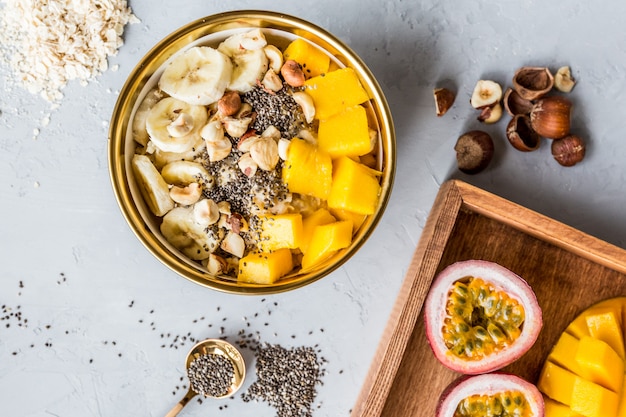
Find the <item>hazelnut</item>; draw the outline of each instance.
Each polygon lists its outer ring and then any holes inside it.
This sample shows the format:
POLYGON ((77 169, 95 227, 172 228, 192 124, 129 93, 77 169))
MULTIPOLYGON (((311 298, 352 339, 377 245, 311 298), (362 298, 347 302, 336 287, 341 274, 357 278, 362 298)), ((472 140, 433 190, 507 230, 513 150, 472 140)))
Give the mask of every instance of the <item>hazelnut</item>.
POLYGON ((558 139, 567 135, 570 131, 571 103, 568 99, 560 96, 550 96, 539 99, 533 106, 530 113, 530 119, 533 130, 537 132, 540 136, 552 139, 558 139))
POLYGON ((433 92, 435 103, 436 111, 436 115, 439 117, 443 116, 452 106, 454 102, 455 98, 455 94, 447 88, 435 88, 433 92))
POLYGON ((288 60, 284 62, 284 63, 280 71, 283 78, 287 84, 293 87, 300 87, 304 85, 305 80, 305 76, 303 71, 300 65, 296 61, 292 60, 288 60))
POLYGON ((525 152, 533 151, 539 148, 541 137, 531 128, 530 118, 524 114, 517 114, 512 118, 507 127, 506 132, 507 139, 515 149, 525 152))
POLYGON ((224 116, 231 116, 238 112, 241 107, 241 98, 236 91, 228 91, 218 100, 217 107, 220 114, 224 116))
POLYGON ((518 94, 523 98, 527 100, 534 100, 547 94, 552 88, 554 84, 554 77, 548 68, 544 67, 523 67, 517 70, 513 78, 513 87, 518 94))
POLYGON ((503 101, 504 107, 507 113, 513 116, 520 114, 529 114, 533 104, 531 101, 523 98, 515 90, 511 88, 507 88, 504 94, 503 101))
POLYGON ((490 80, 479 80, 474 89, 470 101, 471 106, 477 109, 481 109, 485 107, 493 106, 501 100, 502 96, 502 87, 497 83, 490 80))
POLYGON ((459 170, 467 174, 475 174, 480 172, 486 168, 490 163, 494 153, 494 144, 492 139, 486 132, 475 130, 461 135, 458 139, 454 148, 456 152, 457 163, 459 170))
POLYGON ((561 165, 567 167, 573 166, 584 159, 586 149, 584 142, 578 135, 569 135, 553 141, 551 147, 551 152, 555 160, 561 165))
POLYGON ((481 122, 488 124, 493 124, 500 120, 503 112, 501 104, 499 102, 491 106, 483 107, 480 114, 477 119, 481 122))
POLYGON ((575 81, 571 74, 570 68, 567 66, 563 66, 557 70, 555 76, 554 85, 556 89, 560 91, 565 93, 569 93, 573 88, 575 84, 575 81))

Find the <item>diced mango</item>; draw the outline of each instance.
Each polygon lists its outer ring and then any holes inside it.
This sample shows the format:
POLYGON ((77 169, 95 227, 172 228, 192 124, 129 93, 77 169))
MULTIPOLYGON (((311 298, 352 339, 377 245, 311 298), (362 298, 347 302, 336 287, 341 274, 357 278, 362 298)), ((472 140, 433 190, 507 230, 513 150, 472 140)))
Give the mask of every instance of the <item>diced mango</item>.
POLYGON ((318 131, 318 146, 330 154, 332 158, 336 158, 340 156, 349 156, 354 157, 364 155, 372 151, 373 145, 372 139, 370 136, 368 122, 365 108, 359 105, 349 107, 342 112, 326 119, 320 120, 318 131))
POLYGON ((575 356, 575 360, 579 369, 577 373, 582 377, 590 381, 598 384, 617 393, 621 393, 624 370, 624 363, 618 355, 607 343, 600 340, 585 336, 579 341, 575 356))
POLYGON ((575 412, 565 405, 551 399, 547 397, 544 397, 544 417, 580 417, 581 415, 575 412))
POLYGON ((365 102, 369 100, 369 96, 361 84, 355 72, 352 68, 342 68, 331 72, 311 78, 305 81, 305 90, 313 99, 315 106, 315 118, 323 120, 341 112, 345 109, 365 102))
POLYGON ((621 311, 617 312, 613 309, 608 308, 604 311, 598 311, 588 315, 586 317, 587 326, 591 337, 602 340, 612 347, 623 361, 625 358, 624 342, 621 327, 621 311))
POLYGON ((291 251, 288 249, 279 249, 272 252, 266 253, 252 253, 240 259, 239 266, 238 281, 246 283, 263 284, 267 285, 275 282, 294 268, 291 251))
POLYGON ((340 220, 348 220, 352 221, 353 225, 353 234, 359 229, 366 219, 367 215, 351 212, 347 210, 341 209, 333 208, 329 210, 333 216, 340 220))
POLYGON ((288 154, 282 172, 282 177, 283 181, 291 192, 309 195, 322 199, 327 199, 331 189, 333 164, 329 154, 319 149, 316 146, 298 138, 293 138, 288 149, 288 154))
POLYGON ((575 359, 579 344, 579 340, 573 336, 563 331, 559 339, 548 356, 548 360, 578 375, 581 375, 579 366, 575 359))
MULTIPOLYGON (((624 392, 622 392, 620 402, 618 407, 618 411, 616 417, 626 417, 626 396, 624 392)), ((626 386, 626 375, 624 375, 622 384, 623 390, 626 386)))
POLYGON ((578 377, 573 373, 549 361, 546 361, 540 375, 537 386, 539 390, 554 400, 569 406, 571 402, 575 381, 578 377))
POLYGON ((307 251, 310 243, 313 236, 314 231, 317 226, 332 223, 337 220, 328 210, 324 208, 320 208, 308 216, 303 219, 303 229, 302 240, 300 245, 300 249, 303 254, 307 251))
POLYGON ((364 215, 374 214, 381 190, 381 186, 377 177, 379 173, 347 157, 341 157, 333 162, 333 168, 332 183, 330 193, 328 197, 328 206, 333 209, 341 209, 364 215))
POLYGON ((289 213, 277 215, 269 215, 261 217, 261 227, 259 245, 262 251, 271 251, 284 248, 294 249, 299 247, 302 237, 303 232, 302 217, 301 213, 289 213))
POLYGON ((314 45, 303 39, 299 38, 291 42, 287 47, 283 53, 284 59, 286 60, 290 59, 295 61, 301 65, 306 79, 320 75, 328 72, 330 63, 330 57, 323 51, 314 45))
POLYGON ((617 394, 592 382, 586 380, 580 377, 576 377, 573 388, 570 407, 574 411, 587 417, 604 417, 615 416, 619 405, 619 398, 617 394))
POLYGON ((348 247, 352 241, 352 223, 349 221, 339 221, 331 223, 317 226, 314 231, 310 244, 307 251, 302 258, 302 269, 306 270, 320 263, 329 258, 339 250, 348 247))
POLYGON ((589 336, 589 333, 586 320, 586 315, 583 313, 571 322, 566 329, 566 331, 578 339, 582 338, 584 336, 589 336))

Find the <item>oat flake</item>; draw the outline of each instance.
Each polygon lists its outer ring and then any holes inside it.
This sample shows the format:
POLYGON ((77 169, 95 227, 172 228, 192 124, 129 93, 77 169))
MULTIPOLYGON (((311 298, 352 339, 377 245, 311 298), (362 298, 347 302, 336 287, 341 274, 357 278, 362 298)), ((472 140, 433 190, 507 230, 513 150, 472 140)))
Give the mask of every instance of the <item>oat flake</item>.
POLYGON ((0 10, 0 51, 1 63, 10 67, 12 71, 12 82, 23 85, 29 92, 40 95, 49 102, 59 102, 63 96, 61 91, 69 80, 78 79, 82 85, 108 68, 107 58, 117 54, 117 50, 123 43, 122 36, 125 24, 139 22, 125 0, 0 0, 3 6, 0 10))

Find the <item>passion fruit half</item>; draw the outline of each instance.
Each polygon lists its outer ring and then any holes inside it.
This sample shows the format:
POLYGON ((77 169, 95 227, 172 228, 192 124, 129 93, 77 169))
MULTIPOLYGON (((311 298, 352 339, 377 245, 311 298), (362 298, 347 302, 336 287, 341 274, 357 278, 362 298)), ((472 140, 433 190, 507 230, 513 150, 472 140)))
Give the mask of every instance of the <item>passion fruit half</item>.
POLYGON ((424 312, 426 336, 433 352, 439 361, 448 368, 461 373, 474 375, 495 371, 515 361, 530 349, 536 340, 542 327, 542 312, 532 289, 524 279, 508 269, 493 262, 478 260, 470 260, 455 263, 447 267, 435 278, 425 302, 424 312))
POLYGON ((535 386, 519 377, 511 374, 496 373, 474 376, 464 376, 453 382, 442 394, 436 410, 436 417, 459 417, 482 416, 519 417, 544 417, 544 402, 541 394, 535 386))

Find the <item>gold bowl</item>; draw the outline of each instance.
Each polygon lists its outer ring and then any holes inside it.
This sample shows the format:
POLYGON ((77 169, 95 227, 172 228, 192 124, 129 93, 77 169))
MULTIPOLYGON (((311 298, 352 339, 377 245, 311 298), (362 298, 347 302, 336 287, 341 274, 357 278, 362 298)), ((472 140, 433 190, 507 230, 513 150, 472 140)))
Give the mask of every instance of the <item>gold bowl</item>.
POLYGON ((109 133, 108 153, 111 182, 122 213, 135 235, 156 258, 179 275, 203 286, 224 292, 244 294, 261 294, 276 293, 298 288, 324 277, 342 265, 362 246, 380 220, 389 198, 394 178, 396 150, 394 127, 388 105, 379 85, 370 71, 357 55, 338 39, 323 29, 298 18, 273 12, 257 11, 233 11, 209 16, 192 22, 170 34, 150 50, 139 62, 130 74, 121 91, 112 115, 109 133), (354 235, 351 245, 313 269, 303 273, 295 271, 272 284, 266 285, 243 283, 231 278, 212 275, 202 265, 187 258, 169 244, 159 232, 159 219, 150 213, 139 192, 131 168, 131 159, 137 146, 133 140, 131 130, 134 113, 149 89, 156 84, 155 80, 164 65, 175 53, 195 45, 215 46, 230 34, 253 28, 261 28, 275 44, 288 42, 298 37, 306 39, 324 50, 339 67, 352 67, 370 98, 364 105, 369 117, 378 128, 378 138, 377 169, 381 171, 381 192, 374 214, 369 215, 354 235))

